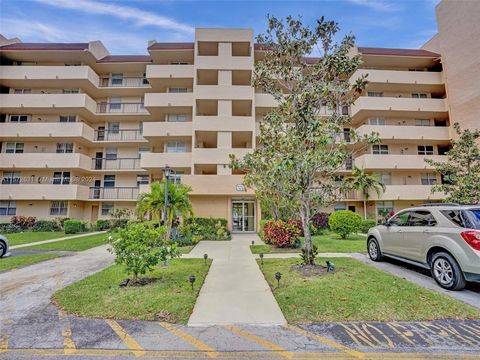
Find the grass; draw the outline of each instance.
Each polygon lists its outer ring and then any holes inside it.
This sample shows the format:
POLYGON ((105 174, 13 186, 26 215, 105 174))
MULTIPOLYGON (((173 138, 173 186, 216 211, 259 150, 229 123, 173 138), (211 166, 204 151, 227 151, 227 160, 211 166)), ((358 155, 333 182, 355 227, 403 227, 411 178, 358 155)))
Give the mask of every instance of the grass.
POLYGON ((26 231, 28 232, 14 233, 5 234, 11 246, 19 245, 46 240, 48 240, 62 237, 67 236, 64 232, 34 232, 26 231))
POLYGON ((56 254, 29 254, 27 255, 21 255, 12 257, 0 258, 0 272, 14 269, 22 267, 44 261, 52 259, 60 256, 56 254))
POLYGON ((77 238, 44 244, 30 246, 28 247, 22 248, 22 250, 36 250, 59 251, 81 251, 89 249, 98 246, 106 244, 108 236, 108 234, 104 233, 100 234, 86 236, 77 238))
POLYGON ((56 304, 68 312, 81 316, 121 319, 164 320, 171 322, 186 323, 194 306, 197 297, 209 268, 211 261, 210 259, 205 266, 204 259, 175 259, 170 262, 168 268, 157 267, 145 277, 158 279, 157 281, 141 287, 119 287, 120 283, 127 277, 122 266, 114 265, 100 272, 86 278, 63 289, 54 294, 53 299, 56 304), (187 278, 193 274, 197 277, 193 292, 187 278))
POLYGON ((188 245, 190 246, 182 246, 178 247, 179 250, 181 254, 186 254, 190 253, 190 251, 195 247, 192 245, 188 245))
MULTIPOLYGON (((351 235, 346 239, 342 239, 336 234, 330 232, 326 234, 314 236, 312 238, 314 244, 318 246, 319 252, 338 252, 342 253, 359 252, 361 253, 366 252, 366 237, 363 235, 355 234, 351 235)), ((271 253, 294 252, 300 252, 300 249, 284 248, 278 248, 272 245, 253 245, 251 248, 253 254, 265 253, 263 254, 271 253)))
MULTIPOLYGON (((360 320, 377 321, 406 321, 419 320, 480 318, 480 311, 470 306, 407 281, 376 269, 351 258, 337 258, 333 260, 336 267, 335 272, 317 276, 304 278, 296 271, 291 270, 291 265, 300 263, 295 259, 264 259, 264 265, 260 266, 288 322, 297 323, 303 323, 329 321, 356 321, 360 320), (282 273, 280 288, 276 288, 277 284, 275 277, 277 270, 282 273)), ((319 259, 318 263, 325 263, 325 259, 319 259)))

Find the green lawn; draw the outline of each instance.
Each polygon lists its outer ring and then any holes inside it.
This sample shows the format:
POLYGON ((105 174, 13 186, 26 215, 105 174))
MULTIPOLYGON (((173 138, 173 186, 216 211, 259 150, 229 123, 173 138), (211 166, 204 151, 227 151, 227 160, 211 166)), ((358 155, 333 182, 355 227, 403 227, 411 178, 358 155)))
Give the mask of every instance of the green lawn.
POLYGON ((114 265, 100 272, 86 278, 63 289, 54 294, 53 299, 55 303, 68 312, 81 316, 121 319, 164 320, 171 322, 186 323, 194 306, 197 297, 209 268, 211 260, 205 264, 203 259, 175 259, 170 262, 166 269, 159 266, 145 276, 158 279, 151 284, 140 287, 130 287, 122 288, 118 285, 127 277, 120 265, 114 265), (193 274, 197 277, 193 292, 187 278, 193 274))
POLYGON ((32 232, 12 233, 6 234, 7 239, 9 240, 10 246, 18 245, 47 240, 68 236, 63 232, 32 232))
POLYGON ((181 254, 186 254, 190 253, 190 251, 195 247, 192 245, 188 245, 190 246, 182 246, 178 247, 179 250, 181 254))
MULTIPOLYGON (((337 235, 333 233, 326 233, 328 234, 313 236, 312 238, 315 245, 317 245, 319 252, 339 252, 343 253, 354 252, 366 252, 366 236, 357 234, 351 235, 346 239, 342 239, 337 235)), ((280 248, 270 245, 253 245, 251 248, 253 254, 265 253, 300 252, 300 249, 280 248)))
POLYGON ((0 272, 22 267, 58 257, 60 255, 54 254, 29 254, 27 255, 21 255, 12 257, 0 258, 0 272))
MULTIPOLYGON (((264 259, 264 265, 260 266, 288 322, 299 323, 334 321, 356 321, 360 320, 379 321, 408 321, 419 320, 480 318, 480 311, 470 306, 407 281, 376 269, 351 258, 336 258, 332 260, 336 267, 335 272, 317 276, 304 278, 297 271, 291 270, 291 265, 300 263, 297 259, 264 259), (277 284, 275 277, 277 270, 282 273, 280 288, 276 288, 277 284)), ((325 264, 326 258, 318 259, 318 263, 325 264)))
POLYGON ((105 244, 108 238, 108 234, 104 233, 100 234, 86 236, 77 238, 44 244, 30 246, 28 247, 22 248, 22 250, 37 250, 60 251, 81 251, 105 244))

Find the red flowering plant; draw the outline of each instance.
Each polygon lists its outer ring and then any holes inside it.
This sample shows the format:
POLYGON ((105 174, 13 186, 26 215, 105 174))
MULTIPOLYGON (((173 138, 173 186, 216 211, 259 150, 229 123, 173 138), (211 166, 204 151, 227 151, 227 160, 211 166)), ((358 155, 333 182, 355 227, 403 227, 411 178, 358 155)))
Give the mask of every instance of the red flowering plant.
POLYGON ((281 220, 277 221, 272 221, 266 222, 264 229, 264 241, 267 243, 272 244, 280 248, 293 247, 301 233, 301 227, 299 227, 298 221, 290 220, 286 222, 281 220))

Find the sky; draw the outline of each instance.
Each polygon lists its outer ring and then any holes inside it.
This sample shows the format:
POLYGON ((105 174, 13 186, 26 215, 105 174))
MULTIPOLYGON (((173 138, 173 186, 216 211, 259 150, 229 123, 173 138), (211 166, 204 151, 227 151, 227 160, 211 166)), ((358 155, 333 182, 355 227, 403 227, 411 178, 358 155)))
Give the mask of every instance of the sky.
POLYGON ((406 48, 418 48, 436 33, 435 7, 440 0, 312 0, 308 1, 294 0, 242 0, 205 1, 201 0, 120 0, 116 1, 88 0, 0 0, 0 33, 7 38, 18 37, 24 42, 84 42, 99 40, 103 42, 111 54, 147 54, 147 41, 172 42, 194 41, 194 28, 203 27, 222 27, 253 28, 255 35, 265 31, 267 14, 282 18, 289 15, 300 16, 306 24, 313 25, 320 16, 338 22, 341 29, 340 35, 350 32, 355 35, 359 46, 406 48))

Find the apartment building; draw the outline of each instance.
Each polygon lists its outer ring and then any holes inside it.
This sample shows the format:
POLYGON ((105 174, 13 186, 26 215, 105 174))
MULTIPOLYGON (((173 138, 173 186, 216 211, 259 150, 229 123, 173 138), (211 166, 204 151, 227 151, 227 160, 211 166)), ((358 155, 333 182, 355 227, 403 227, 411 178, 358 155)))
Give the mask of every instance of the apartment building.
MULTIPOLYGON (((16 39, 0 39, 1 64, 0 69, 0 169, 2 180, 0 187, 0 221, 8 221, 12 215, 31 215, 42 219, 62 216, 92 221, 108 217, 111 210, 117 208, 133 208, 138 194, 147 190, 152 181, 163 179, 163 169, 168 165, 174 170, 171 179, 192 187, 191 199, 196 215, 226 218, 232 231, 256 231, 261 211, 253 191, 242 186, 242 174, 229 168, 229 154, 242 156, 254 148, 263 115, 276 105, 272 97, 251 87, 251 76, 255 62, 264 54, 254 43, 252 29, 197 29, 193 43, 175 43, 149 42, 147 55, 110 55, 101 42, 79 43, 23 43, 16 39)), ((380 175, 387 189, 379 198, 373 193, 367 208, 369 215, 442 199, 443 194, 431 193, 431 186, 442 179, 424 161, 425 157, 441 160, 450 145, 451 123, 442 55, 431 49, 388 49, 359 47, 355 50, 363 56, 364 64, 352 78, 368 72, 369 85, 350 110, 352 122, 342 135, 347 137, 351 128, 361 133, 377 131, 382 142, 354 155, 338 176, 348 175, 354 165, 380 175)), ((329 210, 348 208, 363 214, 362 194, 350 192, 338 200, 329 210)))

